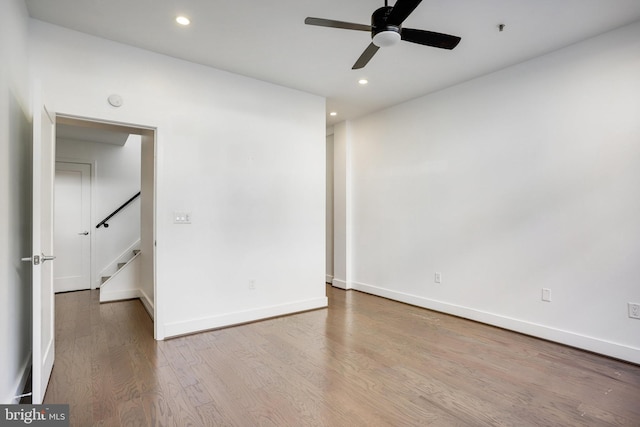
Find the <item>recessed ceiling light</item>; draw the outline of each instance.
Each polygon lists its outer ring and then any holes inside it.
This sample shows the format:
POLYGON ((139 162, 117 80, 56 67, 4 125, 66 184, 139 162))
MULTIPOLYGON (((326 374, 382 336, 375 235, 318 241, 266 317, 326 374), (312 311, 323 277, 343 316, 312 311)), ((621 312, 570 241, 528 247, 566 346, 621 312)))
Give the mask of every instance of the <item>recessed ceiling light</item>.
POLYGON ((357 82, 361 85, 365 85, 368 84, 368 80, 366 79, 361 79, 357 82))
POLYGON ((331 117, 332 116, 337 116, 337 112, 334 111, 329 113, 331 117))
POLYGON ((190 24, 190 19, 184 16, 179 16, 177 17, 176 18, 176 22, 181 25, 186 26, 190 24))

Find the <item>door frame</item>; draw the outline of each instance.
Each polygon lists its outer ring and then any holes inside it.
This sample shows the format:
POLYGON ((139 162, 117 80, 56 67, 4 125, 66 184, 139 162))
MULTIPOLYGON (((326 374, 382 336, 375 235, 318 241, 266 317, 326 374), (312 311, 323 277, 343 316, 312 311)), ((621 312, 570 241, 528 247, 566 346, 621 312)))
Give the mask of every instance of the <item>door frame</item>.
MULTIPOLYGON (((153 319, 154 327, 154 336, 155 340, 164 338, 160 331, 160 320, 161 312, 158 308, 158 293, 156 275, 156 250, 157 216, 156 212, 157 196, 157 127, 130 123, 118 122, 104 119, 67 114, 60 112, 56 112, 56 123, 98 129, 109 129, 142 136, 141 159, 141 173, 145 174, 145 159, 151 167, 150 185, 146 186, 141 182, 142 202, 146 201, 149 206, 147 215, 141 207, 141 214, 146 222, 150 222, 150 232, 146 243, 141 242, 143 251, 145 246, 151 253, 148 259, 150 263, 149 279, 153 282, 153 292, 152 307, 148 307, 143 300, 143 304, 153 319), (152 145, 150 150, 144 148, 150 145, 152 145)), ((91 162, 81 161, 92 164, 92 186, 95 185, 96 166, 91 162)), ((94 233, 91 233, 92 252, 94 253, 94 233)), ((94 257, 92 257, 92 275, 95 270, 94 257)), ((79 162, 79 159, 67 159, 73 162, 79 162)), ((64 156, 56 160, 65 161, 64 156)), ((92 204, 92 215, 95 210, 92 204)), ((91 203, 95 203, 94 196, 91 203)), ((92 217, 92 224, 96 221, 92 217)), ((141 228, 141 241, 143 231, 141 228)))

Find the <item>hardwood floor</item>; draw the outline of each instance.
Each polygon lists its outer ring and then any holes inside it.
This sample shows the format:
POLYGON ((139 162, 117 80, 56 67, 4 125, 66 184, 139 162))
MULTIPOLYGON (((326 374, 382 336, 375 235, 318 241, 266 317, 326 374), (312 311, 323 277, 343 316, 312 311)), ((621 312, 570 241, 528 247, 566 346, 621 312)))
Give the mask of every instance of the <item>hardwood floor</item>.
POLYGON ((56 361, 44 403, 69 403, 72 426, 151 426, 388 426, 573 426, 640 425, 640 367, 530 337, 354 291, 344 291, 329 287, 330 308, 158 342, 153 341, 152 323, 138 300, 99 305, 97 290, 56 295, 56 361))

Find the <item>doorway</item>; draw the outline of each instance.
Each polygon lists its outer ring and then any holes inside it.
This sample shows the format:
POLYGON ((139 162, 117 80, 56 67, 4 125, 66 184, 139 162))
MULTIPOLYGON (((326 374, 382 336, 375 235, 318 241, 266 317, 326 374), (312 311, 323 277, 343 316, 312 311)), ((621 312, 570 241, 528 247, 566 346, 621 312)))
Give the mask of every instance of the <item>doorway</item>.
MULTIPOLYGON (((125 141, 129 136, 137 136, 139 154, 138 161, 139 178, 138 189, 140 196, 138 201, 139 207, 139 258, 140 270, 139 291, 140 299, 152 319, 156 319, 155 288, 155 144, 156 134, 155 129, 143 126, 108 122, 97 119, 56 114, 56 128, 64 127, 66 132, 77 132, 83 135, 100 134, 102 139, 116 135, 115 141, 106 141, 110 144, 118 144, 117 135, 124 136, 125 141)), ((95 236, 97 232, 112 231, 116 229, 115 224, 108 230, 101 226, 99 231, 96 226, 99 214, 93 214, 89 228, 75 231, 77 237, 79 232, 81 237, 87 237, 90 244, 90 252, 95 253, 97 248, 95 236)), ((98 286, 94 280, 99 272, 92 263, 90 289, 98 286)), ((82 158, 82 150, 73 155, 77 159, 69 159, 67 155, 58 159, 70 163, 78 163, 77 158, 82 158)), ((101 166, 90 162, 93 188, 96 184, 96 170, 101 166)), ((154 321, 154 338, 157 337, 157 322, 154 321)), ((92 210, 95 206, 96 194, 93 194, 92 210)), ((56 223, 64 220, 60 218, 55 218, 56 223)))

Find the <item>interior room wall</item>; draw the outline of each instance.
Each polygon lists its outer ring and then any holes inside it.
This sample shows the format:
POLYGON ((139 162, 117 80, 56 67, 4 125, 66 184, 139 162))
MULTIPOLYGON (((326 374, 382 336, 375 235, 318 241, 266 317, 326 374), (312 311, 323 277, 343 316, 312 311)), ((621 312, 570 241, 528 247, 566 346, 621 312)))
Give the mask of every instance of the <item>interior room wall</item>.
MULTIPOLYGON (((544 56, 353 121, 346 141, 352 143, 352 246, 350 266, 354 288, 640 363, 640 320, 628 318, 628 302, 640 303, 640 143, 640 22, 544 56), (542 301, 542 289, 550 289, 551 302, 542 301), (441 273, 441 283, 435 283, 435 273, 441 273)), ((335 132, 335 147, 343 143, 335 132)))
POLYGON ((93 264, 92 287, 99 287, 102 273, 109 275, 116 271, 109 268, 130 248, 140 239, 140 198, 137 199, 110 220, 108 228, 101 227, 96 229, 96 225, 140 190, 141 178, 141 136, 131 134, 124 146, 88 141, 81 141, 57 138, 56 161, 88 162, 96 169, 92 171, 92 227, 94 255, 93 264))
POLYGON ((156 321, 158 338, 182 334, 282 314, 326 306, 325 284, 325 103, 324 98, 145 51, 32 20, 31 24, 32 72, 43 80, 43 84, 56 104, 53 109, 60 113, 157 128, 156 169, 156 321), (119 108, 110 107, 106 98, 113 93, 121 95, 125 104, 119 108), (191 224, 174 224, 175 212, 190 212, 191 224))
POLYGON ((334 276, 331 285, 343 289, 351 289, 352 254, 351 237, 352 228, 351 221, 352 192, 351 177, 352 170, 351 159, 351 135, 350 130, 351 122, 344 121, 336 124, 333 128, 333 220, 333 229, 334 233, 333 240, 333 268, 334 276))
POLYGON ((326 137, 326 234, 326 283, 332 283, 333 277, 333 216, 334 212, 333 207, 333 175, 333 130, 326 137))
POLYGON ((141 260, 140 265, 140 291, 142 295, 141 299, 147 310, 153 317, 154 313, 154 294, 155 272, 154 268, 155 260, 155 255, 153 249, 155 245, 155 221, 149 221, 148 218, 154 218, 155 210, 155 144, 155 132, 148 132, 141 136, 141 185, 140 212, 142 220, 140 226, 140 237, 141 251, 140 256, 141 260))
POLYGON ((0 366, 2 370, 0 377, 0 402, 4 404, 17 403, 14 397, 21 392, 26 382, 30 366, 31 344, 31 268, 29 263, 21 262, 19 258, 31 256, 31 234, 30 230, 31 208, 31 117, 29 97, 28 70, 28 16, 24 2, 20 0, 4 0, 0 17, 0 114, 0 366))

